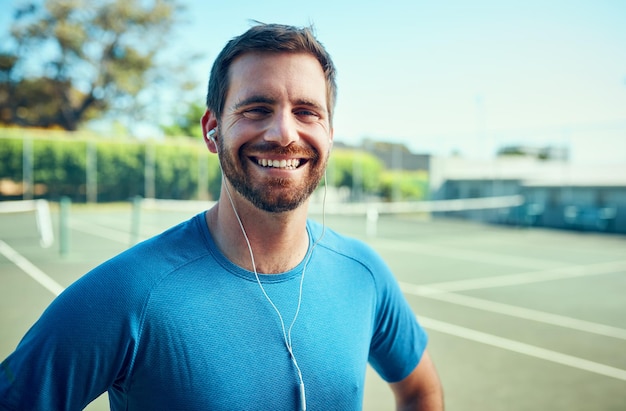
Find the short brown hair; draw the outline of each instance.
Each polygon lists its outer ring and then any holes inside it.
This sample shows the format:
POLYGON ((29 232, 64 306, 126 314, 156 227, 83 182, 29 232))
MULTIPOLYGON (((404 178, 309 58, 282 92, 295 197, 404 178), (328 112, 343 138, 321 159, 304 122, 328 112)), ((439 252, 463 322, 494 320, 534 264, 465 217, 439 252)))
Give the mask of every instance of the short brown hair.
POLYGON ((313 55, 319 62, 325 75, 328 113, 331 126, 337 93, 336 78, 336 70, 331 58, 325 48, 315 37, 311 27, 300 28, 288 25, 259 23, 241 35, 230 40, 217 57, 211 69, 206 102, 207 108, 213 112, 219 121, 223 111, 226 97, 230 84, 229 69, 233 61, 238 57, 249 52, 276 52, 305 53, 313 55))

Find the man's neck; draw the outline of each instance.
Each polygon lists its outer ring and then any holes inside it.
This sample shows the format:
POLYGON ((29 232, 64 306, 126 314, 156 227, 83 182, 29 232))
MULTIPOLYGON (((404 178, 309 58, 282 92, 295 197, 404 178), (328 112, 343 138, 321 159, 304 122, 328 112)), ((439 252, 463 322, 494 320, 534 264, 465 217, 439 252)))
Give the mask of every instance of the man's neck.
POLYGON ((242 200, 235 204, 236 213, 229 200, 223 196, 216 205, 207 212, 207 223, 215 242, 222 253, 232 262, 248 270, 268 274, 285 272, 297 266, 303 259, 308 249, 309 241, 306 229, 306 221, 308 202, 304 203, 297 209, 289 212, 277 213, 271 213, 258 209, 248 202, 242 200), (246 239, 246 235, 254 257, 254 267, 246 239), (245 237, 237 219, 238 214, 245 231, 245 237))

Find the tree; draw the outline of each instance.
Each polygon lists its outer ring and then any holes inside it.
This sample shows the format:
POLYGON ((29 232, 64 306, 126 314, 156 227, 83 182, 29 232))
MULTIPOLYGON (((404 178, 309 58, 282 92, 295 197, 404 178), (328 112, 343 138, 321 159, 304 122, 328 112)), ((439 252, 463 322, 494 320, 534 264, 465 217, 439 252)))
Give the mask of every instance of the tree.
POLYGON ((11 32, 11 49, 0 51, 0 123, 24 126, 59 127, 68 130, 76 130, 80 124, 114 110, 132 116, 140 115, 148 100, 149 87, 168 77, 163 72, 163 66, 156 64, 159 53, 164 47, 164 41, 183 8, 174 0, 104 0, 96 2, 81 0, 44 0, 42 4, 32 3, 15 10, 11 32))
POLYGON ((206 109, 205 105, 193 102, 188 106, 186 107, 186 111, 175 118, 173 124, 167 125, 162 124, 160 127, 166 136, 175 136, 173 137, 181 136, 202 138, 202 132, 200 124, 200 120, 206 109))

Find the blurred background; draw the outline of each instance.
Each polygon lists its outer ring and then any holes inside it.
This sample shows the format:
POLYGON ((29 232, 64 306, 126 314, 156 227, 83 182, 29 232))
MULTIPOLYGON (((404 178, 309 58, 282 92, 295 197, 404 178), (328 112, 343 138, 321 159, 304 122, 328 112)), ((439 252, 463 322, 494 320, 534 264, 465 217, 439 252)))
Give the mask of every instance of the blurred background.
MULTIPOLYGON (((204 146, 199 125, 211 63, 228 40, 248 29, 255 21, 313 27, 337 64, 339 93, 335 116, 335 142, 327 173, 328 189, 313 193, 310 217, 328 222, 328 226, 367 242, 389 263, 412 307, 430 335, 429 348, 442 378, 449 410, 622 410, 626 408, 625 310, 626 244, 626 4, 622 1, 460 1, 325 1, 318 2, 162 0, 0 0, 0 360, 8 355, 56 294, 100 262, 210 206, 221 190, 218 160, 204 146)), ((391 409, 392 393, 369 369, 364 400, 365 411, 391 409)), ((105 394, 88 407, 93 411, 109 409, 105 394)))
POLYGON ((491 221, 626 233, 626 26, 626 6, 620 2, 557 1, 393 2, 322 1, 311 4, 249 2, 159 1, 1 0, 0 28, 0 199, 69 198, 77 202, 124 201, 132 197, 214 200, 220 184, 217 162, 202 146, 198 120, 204 109, 204 92, 211 63, 225 43, 258 21, 313 26, 338 66, 339 99, 335 117, 335 151, 328 178, 336 201, 397 201, 442 200, 522 195, 494 213, 459 213, 455 215, 491 221))

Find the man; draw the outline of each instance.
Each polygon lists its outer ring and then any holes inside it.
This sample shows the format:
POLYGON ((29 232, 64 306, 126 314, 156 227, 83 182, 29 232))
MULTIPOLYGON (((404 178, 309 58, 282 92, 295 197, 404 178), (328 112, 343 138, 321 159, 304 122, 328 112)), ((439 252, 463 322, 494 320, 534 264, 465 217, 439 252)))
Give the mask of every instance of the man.
POLYGON ((112 410, 345 410, 361 408, 367 361, 390 383, 399 410, 443 410, 440 382, 425 348, 427 339, 384 262, 368 247, 307 219, 308 198, 324 174, 333 139, 332 116, 336 96, 335 70, 329 55, 308 30, 279 25, 258 25, 228 43, 212 68, 207 99, 208 108, 201 121, 208 150, 218 154, 223 172, 222 196, 215 207, 111 259, 76 282, 52 303, 0 369, 0 409, 80 409, 108 389, 112 410))

